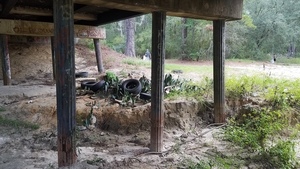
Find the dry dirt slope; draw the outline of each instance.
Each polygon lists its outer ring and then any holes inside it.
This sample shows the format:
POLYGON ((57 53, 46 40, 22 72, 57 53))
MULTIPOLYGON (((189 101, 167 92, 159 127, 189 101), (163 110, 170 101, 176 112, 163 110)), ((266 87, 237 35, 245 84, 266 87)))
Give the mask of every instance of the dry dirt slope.
MULTIPOLYGON (((45 43, 41 44, 31 43, 9 43, 9 52, 11 65, 12 77, 14 84, 28 82, 32 79, 47 79, 51 80, 52 76, 52 63, 51 48, 50 44, 45 43)), ((85 45, 77 44, 75 49, 75 53, 76 71, 87 71, 87 69, 92 73, 97 73, 96 61, 95 52, 86 47, 85 45)), ((104 66, 107 70, 108 69, 119 66, 120 62, 120 58, 125 56, 112 50, 106 47, 102 46, 101 48, 102 50, 104 66)), ((2 79, 2 69, 0 69, 0 79, 2 79)))

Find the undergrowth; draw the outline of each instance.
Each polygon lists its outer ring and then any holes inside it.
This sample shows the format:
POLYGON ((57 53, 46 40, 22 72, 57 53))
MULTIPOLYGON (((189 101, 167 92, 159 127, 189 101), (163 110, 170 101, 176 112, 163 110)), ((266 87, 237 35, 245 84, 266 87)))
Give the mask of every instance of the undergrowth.
POLYGON ((295 146, 295 140, 299 135, 299 129, 298 125, 300 117, 299 109, 300 105, 300 91, 298 87, 300 80, 289 80, 273 79, 267 76, 253 76, 251 77, 246 76, 238 78, 232 78, 226 81, 227 97, 230 98, 239 98, 245 100, 250 97, 258 97, 263 99, 266 103, 258 108, 253 108, 249 111, 243 112, 237 112, 236 116, 230 119, 224 133, 225 135, 225 139, 255 154, 251 157, 252 163, 258 163, 267 168, 283 168, 292 169, 300 167, 296 157, 295 146))
POLYGON ((177 78, 173 78, 172 75, 168 74, 165 77, 164 83, 165 89, 165 98, 171 99, 176 99, 181 97, 188 98, 192 98, 197 100, 201 102, 208 99, 212 99, 213 93, 213 83, 212 79, 207 78, 207 77, 199 83, 198 81, 197 83, 183 79, 177 78))
POLYGON ((16 120, 5 118, 1 116, 0 117, 0 126, 10 127, 19 128, 26 128, 33 129, 35 130, 39 128, 40 127, 36 124, 33 124, 28 122, 17 120, 16 120))
POLYGON ((238 145, 252 153, 257 154, 251 159, 253 163, 254 162, 259 163, 265 167, 276 168, 282 168, 293 169, 299 167, 297 160, 295 149, 295 144, 294 140, 297 135, 295 132, 286 132, 289 131, 294 131, 292 130, 285 130, 293 126, 289 125, 290 114, 285 111, 266 109, 264 108, 259 110, 254 110, 236 118, 231 119, 228 126, 225 130, 225 139, 238 145))
MULTIPOLYGON (((235 145, 240 147, 247 152, 248 157, 230 157, 222 158, 214 157, 207 160, 202 160, 195 164, 190 164, 188 168, 193 169, 226 168, 237 168, 242 167, 234 162, 240 160, 244 161, 244 165, 253 164, 258 168, 293 169, 300 168, 295 149, 296 144, 299 144, 295 140, 299 139, 300 123, 300 97, 299 80, 291 80, 275 79, 265 75, 258 75, 256 76, 251 76, 231 77, 226 79, 225 88, 226 99, 243 100, 241 106, 246 104, 251 106, 248 110, 236 112, 236 115, 232 117, 228 120, 227 126, 224 130, 224 139, 231 142, 235 145), (253 98, 262 100, 261 105, 251 107, 253 98)), ((203 95, 203 93, 199 92, 197 94, 203 95)))

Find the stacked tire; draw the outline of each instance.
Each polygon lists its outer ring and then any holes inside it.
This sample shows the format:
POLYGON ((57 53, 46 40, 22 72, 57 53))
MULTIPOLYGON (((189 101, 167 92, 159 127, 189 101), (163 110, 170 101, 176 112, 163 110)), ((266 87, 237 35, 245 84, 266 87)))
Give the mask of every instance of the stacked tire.
POLYGON ((127 79, 129 80, 125 80, 121 85, 122 89, 124 92, 129 92, 127 93, 133 94, 135 95, 140 94, 141 90, 142 90, 142 86, 139 80, 135 79, 127 79))
POLYGON ((106 81, 102 80, 98 82, 90 81, 86 81, 81 83, 81 88, 84 89, 90 90, 94 92, 96 92, 103 89, 105 85, 105 82, 106 81))

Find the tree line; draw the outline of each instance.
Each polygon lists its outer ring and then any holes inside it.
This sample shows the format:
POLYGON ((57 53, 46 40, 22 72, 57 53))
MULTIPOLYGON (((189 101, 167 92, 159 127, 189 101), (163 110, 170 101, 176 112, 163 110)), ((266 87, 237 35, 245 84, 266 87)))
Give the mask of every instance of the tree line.
MULTIPOLYGON (((300 44, 299 33, 300 35, 300 9, 300 0, 244 0, 243 19, 236 21, 232 21, 226 22, 225 34, 226 48, 225 46, 226 58, 251 59, 256 60, 267 60, 274 56, 279 57, 298 57, 297 48, 300 44)), ((212 21, 175 17, 168 16, 166 28, 166 58, 174 58, 188 60, 211 60, 213 52, 213 28, 212 21)), ((105 25, 107 36, 105 44, 117 51, 124 53, 128 56, 138 57, 143 55, 147 49, 151 49, 152 14, 147 14, 135 18, 131 18, 126 20, 105 25)))

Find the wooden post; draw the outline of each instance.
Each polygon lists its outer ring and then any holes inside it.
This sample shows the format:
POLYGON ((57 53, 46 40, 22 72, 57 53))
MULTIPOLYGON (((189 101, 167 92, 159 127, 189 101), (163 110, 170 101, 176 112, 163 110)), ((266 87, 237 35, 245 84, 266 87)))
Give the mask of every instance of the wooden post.
POLYGON ((57 143, 58 145, 58 167, 70 166, 76 163, 76 156, 75 129, 76 125, 75 116, 76 109, 75 102, 76 104, 75 93, 75 60, 74 37, 73 0, 53 0, 54 16, 54 41, 56 61, 56 83, 57 105, 57 117, 58 139, 57 143))
POLYGON ((0 53, 2 60, 2 64, 3 80, 3 84, 6 85, 11 85, 11 73, 10 62, 8 46, 8 42, 7 35, 0 35, 0 53))
POLYGON ((56 80, 56 67, 55 62, 56 64, 55 53, 55 47, 54 40, 54 36, 51 36, 51 46, 52 60, 52 64, 53 76, 53 80, 56 80))
POLYGON ((225 24, 225 20, 216 20, 214 21, 213 22, 213 69, 214 77, 213 75, 214 81, 214 119, 215 123, 221 123, 225 122, 226 115, 225 112, 225 90, 224 73, 225 51, 225 40, 224 36, 225 24))
POLYGON ((97 63, 98 71, 99 73, 103 73, 104 72, 103 63, 101 51, 100 40, 98 39, 93 38, 95 39, 93 39, 94 43, 95 51, 97 63))
POLYGON ((157 152, 162 152, 162 146, 164 122, 163 102, 164 96, 163 88, 164 72, 165 48, 165 38, 166 16, 166 12, 153 12, 152 17, 152 66, 151 70, 152 84, 151 89, 152 87, 151 94, 151 130, 150 151, 157 152))

